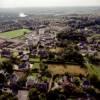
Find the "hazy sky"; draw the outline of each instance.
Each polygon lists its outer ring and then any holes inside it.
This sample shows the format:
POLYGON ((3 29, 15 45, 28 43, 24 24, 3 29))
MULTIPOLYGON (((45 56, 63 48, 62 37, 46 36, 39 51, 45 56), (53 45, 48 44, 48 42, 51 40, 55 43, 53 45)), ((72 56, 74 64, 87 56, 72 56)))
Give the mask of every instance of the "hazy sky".
POLYGON ((100 6, 100 0, 0 0, 0 7, 7 7, 5 8, 12 7, 46 7, 49 6, 47 7, 58 6, 100 6))

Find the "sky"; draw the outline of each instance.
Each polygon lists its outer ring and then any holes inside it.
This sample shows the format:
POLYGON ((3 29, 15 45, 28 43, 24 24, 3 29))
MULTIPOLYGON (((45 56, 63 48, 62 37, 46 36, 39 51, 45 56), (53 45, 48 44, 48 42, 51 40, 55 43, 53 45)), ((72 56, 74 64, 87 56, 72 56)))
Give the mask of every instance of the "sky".
POLYGON ((15 7, 13 8, 20 7, 61 7, 65 6, 63 7, 76 6, 100 6, 100 0, 0 0, 0 7, 3 8, 11 8, 15 7))

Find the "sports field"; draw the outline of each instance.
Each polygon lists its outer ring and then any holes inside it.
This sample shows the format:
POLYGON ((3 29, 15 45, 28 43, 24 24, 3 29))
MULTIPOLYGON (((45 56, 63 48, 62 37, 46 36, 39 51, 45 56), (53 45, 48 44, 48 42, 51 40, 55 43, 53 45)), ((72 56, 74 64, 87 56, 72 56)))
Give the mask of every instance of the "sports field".
POLYGON ((25 33, 32 32, 28 29, 21 29, 17 30, 11 31, 0 33, 0 37, 2 38, 9 39, 16 38, 20 36, 23 36, 24 34, 25 33))

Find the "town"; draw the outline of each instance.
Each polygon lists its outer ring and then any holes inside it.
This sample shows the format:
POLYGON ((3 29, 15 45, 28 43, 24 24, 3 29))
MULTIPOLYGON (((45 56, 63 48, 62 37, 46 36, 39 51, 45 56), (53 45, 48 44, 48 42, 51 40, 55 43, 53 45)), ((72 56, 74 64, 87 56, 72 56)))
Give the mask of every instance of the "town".
POLYGON ((100 15, 84 14, 85 15, 79 14, 71 14, 67 15, 54 16, 44 15, 30 16, 26 16, 18 17, 20 16, 10 18, 9 15, 7 18, 3 18, 3 16, 0 16, 0 19, 3 19, 2 21, 0 20, 0 100, 53 100, 68 100, 99 100, 100 92, 100 15), (9 21, 8 19, 9 16, 9 21))

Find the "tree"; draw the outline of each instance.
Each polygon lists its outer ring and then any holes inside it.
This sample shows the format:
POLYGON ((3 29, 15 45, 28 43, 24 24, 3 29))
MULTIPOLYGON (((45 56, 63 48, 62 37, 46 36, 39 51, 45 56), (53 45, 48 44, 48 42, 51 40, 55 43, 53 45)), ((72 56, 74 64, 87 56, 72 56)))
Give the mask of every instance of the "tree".
POLYGON ((90 78, 90 83, 95 87, 99 89, 100 89, 100 80, 97 75, 92 75, 90 78))
POLYGON ((54 91, 50 91, 47 96, 47 100, 52 100, 52 98, 55 100, 60 100, 58 99, 59 97, 59 90, 52 90, 54 91))
POLYGON ((77 63, 82 66, 84 65, 84 60, 82 55, 76 51, 69 49, 71 50, 66 50, 64 54, 64 59, 66 59, 66 61, 74 63, 77 63))
POLYGON ((26 84, 27 78, 26 80, 27 77, 26 76, 21 78, 17 81, 17 83, 19 88, 21 88, 25 86, 26 84))
POLYGON ((77 78, 75 78, 74 82, 76 86, 80 86, 80 80, 77 76, 77 78))
POLYGON ((42 100, 48 100, 46 98, 46 94, 45 93, 41 93, 39 96, 39 99, 42 100))
POLYGON ((7 81, 6 77, 2 74, 0 74, 0 89, 2 89, 4 85, 7 81))
POLYGON ((4 61, 4 63, 3 61, 1 65, 2 69, 11 74, 13 73, 13 66, 11 62, 9 61, 4 61))
POLYGON ((29 96, 29 100, 39 100, 39 91, 35 88, 33 88, 29 91, 28 98, 29 96))
POLYGON ((47 100, 52 100, 53 97, 53 100, 67 100, 67 99, 63 92, 60 91, 60 89, 56 89, 51 91, 47 94, 47 100))
POLYGON ((18 100, 18 98, 12 94, 10 93, 1 93, 0 96, 0 100, 18 100))

